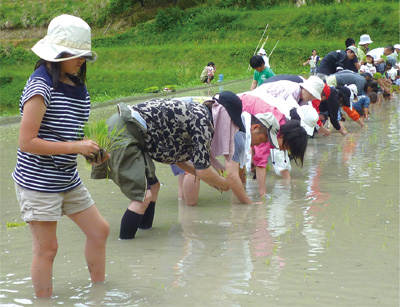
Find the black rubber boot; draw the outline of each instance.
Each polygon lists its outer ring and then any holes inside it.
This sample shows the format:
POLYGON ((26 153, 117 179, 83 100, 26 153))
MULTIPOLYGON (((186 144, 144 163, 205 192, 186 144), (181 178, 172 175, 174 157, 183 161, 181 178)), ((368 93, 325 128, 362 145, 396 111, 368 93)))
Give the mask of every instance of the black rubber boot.
POLYGON ((143 218, 139 226, 140 229, 148 229, 152 228, 153 220, 154 220, 155 208, 155 202, 151 201, 148 206, 143 216, 143 218))
POLYGON ((120 234, 120 239, 132 239, 134 238, 138 228, 143 218, 143 215, 137 213, 129 210, 130 209, 127 209, 123 216, 121 221, 120 234))

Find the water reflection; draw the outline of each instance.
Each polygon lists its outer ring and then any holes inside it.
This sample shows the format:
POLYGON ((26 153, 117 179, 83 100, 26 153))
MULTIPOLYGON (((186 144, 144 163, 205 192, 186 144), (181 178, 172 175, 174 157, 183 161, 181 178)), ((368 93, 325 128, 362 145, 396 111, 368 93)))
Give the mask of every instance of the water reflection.
MULTIPOLYGON (((326 138, 319 136, 309 141, 303 169, 293 167, 292 181, 286 182, 269 172, 267 176, 267 190, 269 195, 263 205, 252 206, 232 205, 230 193, 221 194, 205 186, 201 190, 202 196, 197 208, 187 207, 177 201, 177 178, 171 178, 168 166, 156 165, 162 185, 153 230, 139 232, 135 240, 127 242, 117 240, 120 219, 127 202, 112 182, 100 182, 89 179, 89 172, 80 161, 79 172, 103 214, 112 226, 107 248, 107 284, 90 284, 82 251, 80 232, 68 219, 62 219, 58 230, 59 249, 54 268, 55 297, 51 300, 34 299, 30 276, 31 240, 28 226, 6 228, 6 221, 21 221, 10 174, 15 166, 18 125, 0 126, 1 149, 0 206, 0 306, 263 306, 267 305, 296 306, 399 306, 399 151, 400 147, 399 120, 400 103, 398 99, 380 107, 371 106, 372 116, 363 130, 351 123, 347 125, 352 135, 345 138, 335 133, 326 138)), ((115 112, 115 107, 94 110, 92 118, 104 118, 115 112)), ((212 87, 187 95, 210 96, 223 89, 212 87)), ((257 183, 248 178, 247 190, 250 195, 257 196, 257 183)), ((232 89, 237 92, 248 89, 249 83, 245 82, 242 88, 232 89)))

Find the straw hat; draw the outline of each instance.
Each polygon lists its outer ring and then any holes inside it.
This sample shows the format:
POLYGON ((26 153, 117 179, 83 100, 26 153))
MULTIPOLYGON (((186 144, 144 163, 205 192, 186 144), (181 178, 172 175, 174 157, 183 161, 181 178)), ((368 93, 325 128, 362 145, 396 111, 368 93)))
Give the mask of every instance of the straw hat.
POLYGON ((275 148, 279 149, 279 145, 277 137, 278 133, 279 133, 280 127, 278 120, 275 117, 272 112, 268 112, 264 113, 260 113, 255 115, 256 118, 267 128, 269 141, 275 148))
POLYGON ((300 83, 301 87, 302 87, 308 91, 312 96, 319 100, 321 100, 321 93, 324 87, 324 83, 319 77, 315 76, 311 76, 305 81, 306 82, 300 83))
POLYGON ((315 126, 319 118, 317 111, 310 105, 303 105, 297 108, 297 112, 301 120, 300 119, 300 124, 306 131, 308 135, 312 136, 314 133, 315 126))
POLYGON ((360 40, 359 45, 372 44, 373 42, 368 34, 364 34, 360 36, 360 40))
POLYGON ((81 57, 83 57, 88 61, 94 62, 97 58, 97 54, 91 50, 91 30, 89 25, 80 18, 73 16, 64 14, 54 18, 50 23, 48 27, 47 35, 33 46, 31 50, 42 59, 52 62, 59 62, 81 57), (60 57, 64 52, 73 56, 67 57, 60 57))

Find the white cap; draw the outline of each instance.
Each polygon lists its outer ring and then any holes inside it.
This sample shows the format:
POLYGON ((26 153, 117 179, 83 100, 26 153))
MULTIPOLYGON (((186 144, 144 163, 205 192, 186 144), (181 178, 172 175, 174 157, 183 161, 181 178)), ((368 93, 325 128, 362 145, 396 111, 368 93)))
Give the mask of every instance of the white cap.
POLYGON ((319 100, 321 100, 321 91, 322 93, 324 87, 324 83, 319 77, 315 76, 310 76, 305 82, 301 83, 300 82, 300 86, 307 90, 312 96, 319 100))
POLYGON ((301 119, 300 124, 306 131, 308 135, 312 136, 314 134, 314 130, 317 122, 319 118, 317 111, 310 105, 303 105, 297 108, 297 112, 300 118, 301 119))
POLYGON ((268 132, 268 137, 269 141, 275 148, 279 149, 279 144, 277 138, 277 134, 279 133, 280 127, 278 120, 275 117, 272 112, 268 112, 264 113, 259 113, 254 116, 267 128, 268 132))

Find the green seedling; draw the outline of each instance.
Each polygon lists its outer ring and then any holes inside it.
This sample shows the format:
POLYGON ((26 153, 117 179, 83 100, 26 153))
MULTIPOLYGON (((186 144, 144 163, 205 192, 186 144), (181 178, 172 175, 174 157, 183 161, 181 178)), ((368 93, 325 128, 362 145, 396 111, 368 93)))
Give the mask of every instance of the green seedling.
POLYGON ((220 176, 225 177, 223 178, 227 178, 228 174, 228 171, 227 170, 223 170, 219 169, 219 171, 218 171, 220 176))
POLYGON ((6 224, 7 228, 11 228, 16 227, 26 226, 26 223, 24 222, 7 222, 6 224))
POLYGON ((126 130, 126 125, 121 130, 116 127, 111 131, 108 131, 108 126, 105 120, 102 120, 94 122, 87 122, 83 127, 83 138, 89 139, 95 142, 99 145, 100 149, 98 153, 96 153, 94 157, 86 157, 88 162, 93 162, 98 160, 98 155, 100 155, 100 160, 110 152, 114 150, 129 145, 124 141, 123 136, 126 130))
POLYGON ((350 216, 349 212, 349 208, 347 206, 344 213, 344 219, 346 224, 348 225, 349 223, 350 216))
POLYGON ((329 248, 330 242, 330 235, 328 232, 326 235, 326 247, 329 248))

